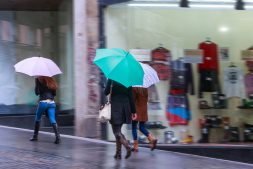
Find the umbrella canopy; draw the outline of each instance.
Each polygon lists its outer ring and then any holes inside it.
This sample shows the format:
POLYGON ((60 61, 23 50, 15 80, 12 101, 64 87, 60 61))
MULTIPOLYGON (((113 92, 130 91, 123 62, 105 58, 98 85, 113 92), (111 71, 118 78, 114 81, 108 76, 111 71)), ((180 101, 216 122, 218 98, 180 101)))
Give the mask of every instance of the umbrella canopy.
POLYGON ((26 74, 30 76, 46 76, 51 77, 55 75, 60 74, 62 73, 58 66, 51 60, 43 57, 33 57, 22 60, 14 65, 16 73, 17 72, 18 72, 26 74))
POLYGON ((160 81, 158 77, 157 72, 150 66, 146 64, 140 63, 142 67, 143 71, 144 69, 144 74, 143 85, 136 85, 133 87, 142 87, 147 88, 154 84, 158 83, 160 81))
POLYGON ((130 53, 118 48, 114 48, 112 49, 97 49, 96 52, 96 56, 94 59, 94 63, 100 68, 107 78, 114 80, 118 82, 127 87, 135 85, 141 85, 143 84, 143 80, 144 72, 139 62, 135 60, 133 56, 130 53))

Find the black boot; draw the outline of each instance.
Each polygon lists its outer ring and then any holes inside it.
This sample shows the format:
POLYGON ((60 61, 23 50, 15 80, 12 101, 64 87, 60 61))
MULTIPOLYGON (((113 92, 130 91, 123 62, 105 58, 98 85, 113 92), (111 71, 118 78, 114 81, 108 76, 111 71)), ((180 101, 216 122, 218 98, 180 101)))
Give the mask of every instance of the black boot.
POLYGON ((132 149, 133 149, 130 145, 129 141, 127 140, 123 134, 121 134, 120 139, 121 144, 123 144, 126 149, 126 152, 125 159, 129 158, 131 155, 132 149))
POLYGON ((114 156, 115 159, 121 159, 121 147, 122 145, 119 139, 116 139, 116 154, 114 156))
POLYGON ((38 141, 38 135, 40 126, 40 122, 36 121, 34 127, 34 133, 33 137, 29 140, 32 141, 38 141))
POLYGON ((54 143, 57 144, 59 144, 61 141, 59 132, 57 124, 53 124, 53 126, 52 124, 53 128, 56 138, 54 143))

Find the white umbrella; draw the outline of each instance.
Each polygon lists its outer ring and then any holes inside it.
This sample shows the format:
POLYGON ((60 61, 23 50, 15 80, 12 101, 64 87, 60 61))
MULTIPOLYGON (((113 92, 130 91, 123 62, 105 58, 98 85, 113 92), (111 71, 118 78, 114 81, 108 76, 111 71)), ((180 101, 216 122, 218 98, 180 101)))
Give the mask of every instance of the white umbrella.
POLYGON ((60 74, 62 73, 58 66, 51 60, 43 57, 32 57, 23 60, 14 65, 16 73, 17 72, 18 72, 26 74, 30 76, 46 76, 51 77, 55 75, 60 74))
POLYGON ((146 64, 141 63, 139 62, 141 65, 144 72, 143 85, 135 85, 132 87, 142 87, 147 88, 154 84, 158 83, 160 81, 158 77, 157 72, 150 66, 146 64))

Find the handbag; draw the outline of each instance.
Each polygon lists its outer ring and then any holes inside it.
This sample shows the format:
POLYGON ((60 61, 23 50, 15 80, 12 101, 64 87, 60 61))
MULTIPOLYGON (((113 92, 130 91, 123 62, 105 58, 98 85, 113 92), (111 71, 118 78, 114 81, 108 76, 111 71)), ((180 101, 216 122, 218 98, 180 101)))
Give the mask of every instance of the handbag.
POLYGON ((99 121, 102 123, 107 123, 111 118, 111 104, 112 103, 108 102, 103 106, 102 107, 99 111, 99 121))
POLYGON ((110 89, 110 93, 107 100, 107 103, 100 108, 99 113, 99 121, 102 123, 106 123, 111 120, 111 97, 112 89, 112 85, 111 83, 110 89))

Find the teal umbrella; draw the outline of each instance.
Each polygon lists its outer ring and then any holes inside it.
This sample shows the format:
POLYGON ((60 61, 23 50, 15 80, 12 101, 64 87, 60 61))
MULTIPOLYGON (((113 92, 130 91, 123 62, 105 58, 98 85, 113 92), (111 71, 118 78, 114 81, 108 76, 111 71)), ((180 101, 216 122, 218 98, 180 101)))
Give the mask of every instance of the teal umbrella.
POLYGON ((118 48, 114 48, 110 49, 97 49, 96 52, 96 56, 94 59, 94 63, 100 68, 107 78, 114 80, 118 82, 127 87, 135 85, 142 85, 143 83, 144 72, 141 66, 130 53, 118 48))

